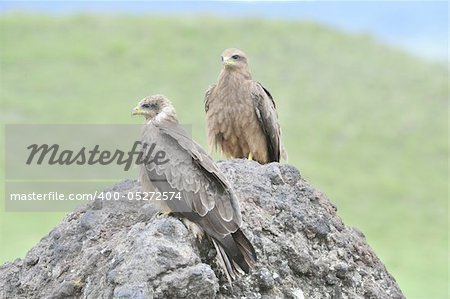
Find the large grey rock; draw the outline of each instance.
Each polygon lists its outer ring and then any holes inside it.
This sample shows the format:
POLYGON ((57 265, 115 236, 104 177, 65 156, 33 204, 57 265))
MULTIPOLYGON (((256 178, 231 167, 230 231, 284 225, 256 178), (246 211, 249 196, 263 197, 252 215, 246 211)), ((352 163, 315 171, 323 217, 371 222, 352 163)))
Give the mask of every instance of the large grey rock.
MULTIPOLYGON (((97 201, 79 208, 68 216, 21 259, 0 267, 0 298, 297 298, 404 298, 397 284, 368 245, 362 233, 354 228, 346 227, 336 213, 336 207, 320 192, 311 187, 294 167, 275 163, 262 166, 255 162, 244 160, 219 162, 220 167, 232 183, 240 199, 244 223, 243 230, 255 246, 259 260, 256 267, 250 275, 243 275, 230 287, 215 260, 215 251, 208 240, 198 241, 191 235, 182 222, 173 217, 165 218, 155 217, 155 211, 147 201, 97 201)), ((138 182, 127 180, 114 186, 111 190, 125 194, 139 190, 138 182)))

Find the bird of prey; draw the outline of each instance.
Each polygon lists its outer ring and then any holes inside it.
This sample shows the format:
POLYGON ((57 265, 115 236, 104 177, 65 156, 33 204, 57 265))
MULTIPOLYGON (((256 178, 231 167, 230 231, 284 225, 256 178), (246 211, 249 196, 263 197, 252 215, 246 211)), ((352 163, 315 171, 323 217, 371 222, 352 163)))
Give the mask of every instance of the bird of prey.
POLYGON ((205 106, 207 125, 208 141, 211 148, 219 149, 228 157, 253 159, 263 164, 280 161, 280 155, 287 161, 287 155, 281 143, 280 137, 281 133, 277 115, 275 103, 271 94, 260 83, 253 80, 250 71, 246 54, 241 50, 234 48, 228 48, 221 55, 223 67, 217 83, 208 89, 205 96, 205 106))
POLYGON ((243 269, 247 274, 256 261, 256 253, 251 243, 241 230, 242 218, 238 200, 229 183, 210 156, 204 151, 202 147, 190 138, 187 132, 178 123, 176 112, 170 101, 164 95, 154 95, 143 98, 133 110, 132 115, 141 115, 145 117, 145 122, 141 134, 141 142, 156 145, 152 152, 163 151, 165 155, 164 163, 142 163, 140 176, 143 191, 154 191, 154 186, 161 192, 174 192, 181 195, 179 199, 165 200, 158 201, 160 211, 173 214, 192 224, 210 237, 218 253, 218 257, 230 283, 243 269))

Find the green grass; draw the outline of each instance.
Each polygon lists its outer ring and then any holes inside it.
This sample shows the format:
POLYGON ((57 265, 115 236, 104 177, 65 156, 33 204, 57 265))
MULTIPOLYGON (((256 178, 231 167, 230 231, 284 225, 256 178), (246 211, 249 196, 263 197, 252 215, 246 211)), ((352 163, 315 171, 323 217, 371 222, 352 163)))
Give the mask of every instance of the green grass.
MULTIPOLYGON (((382 45, 368 36, 352 36, 314 24, 251 19, 227 20, 210 17, 162 17, 88 16, 82 15, 55 17, 20 14, 0 15, 0 98, 2 123, 140 123, 138 119, 130 118, 130 111, 139 99, 149 94, 163 93, 173 100, 182 122, 192 124, 194 138, 206 147, 203 95, 208 86, 215 82, 220 69, 220 52, 230 46, 243 48, 249 55, 254 78, 263 83, 275 97, 290 163, 298 167, 304 177, 329 196, 338 207, 338 212, 347 224, 360 228, 408 298, 447 298, 448 160, 448 68, 443 65, 429 63, 382 45)), ((14 213, 1 211, 0 215, 1 243, 0 263, 21 257, 64 216, 60 213, 14 213)))

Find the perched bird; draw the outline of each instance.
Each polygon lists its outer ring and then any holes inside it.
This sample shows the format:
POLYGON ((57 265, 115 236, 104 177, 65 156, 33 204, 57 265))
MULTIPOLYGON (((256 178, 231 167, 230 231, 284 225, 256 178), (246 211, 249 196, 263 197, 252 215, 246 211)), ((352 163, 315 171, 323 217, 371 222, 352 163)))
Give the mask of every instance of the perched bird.
POLYGON ((178 199, 156 201, 159 205, 159 210, 181 218, 191 225, 187 225, 191 230, 195 227, 210 237, 216 249, 220 261, 229 281, 236 278, 241 269, 247 273, 257 260, 256 253, 251 243, 241 230, 242 218, 238 200, 229 183, 210 156, 204 151, 202 147, 190 138, 188 133, 178 124, 176 112, 170 101, 164 95, 155 95, 144 98, 132 112, 133 115, 141 115, 145 117, 145 123, 141 135, 141 143, 155 145, 151 153, 161 151, 165 152, 164 163, 141 163, 141 181, 143 191, 153 191, 155 186, 161 192, 173 192, 180 195, 178 199))
POLYGON ((223 66, 218 79, 218 83, 208 89, 205 96, 205 105, 208 140, 210 147, 221 150, 227 157, 253 159, 263 164, 280 161, 280 154, 287 161, 287 155, 281 143, 280 137, 281 133, 274 100, 269 91, 260 84, 252 79, 246 54, 240 50, 235 48, 225 49, 221 56, 223 66))

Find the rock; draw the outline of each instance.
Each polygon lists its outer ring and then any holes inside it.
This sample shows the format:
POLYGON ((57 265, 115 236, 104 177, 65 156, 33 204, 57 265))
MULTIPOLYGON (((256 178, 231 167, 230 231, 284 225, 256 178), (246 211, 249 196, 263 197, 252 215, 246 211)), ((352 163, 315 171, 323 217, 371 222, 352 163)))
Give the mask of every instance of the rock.
MULTIPOLYGON (((339 298, 405 298, 395 281, 368 245, 363 235, 359 230, 345 226, 336 213, 336 208, 325 195, 311 187, 293 166, 274 163, 263 165, 246 160, 219 161, 219 167, 229 179, 240 199, 244 223, 242 229, 254 245, 258 255, 258 262, 250 275, 242 275, 230 286, 216 262, 213 246, 206 238, 201 241, 196 240, 180 220, 172 217, 162 218, 155 216, 156 211, 148 201, 97 201, 80 207, 69 215, 21 259, 0 266, 0 298, 225 298, 294 298, 298 299, 339 298)), ((125 194, 139 190, 137 181, 125 180, 108 190, 125 194)))

